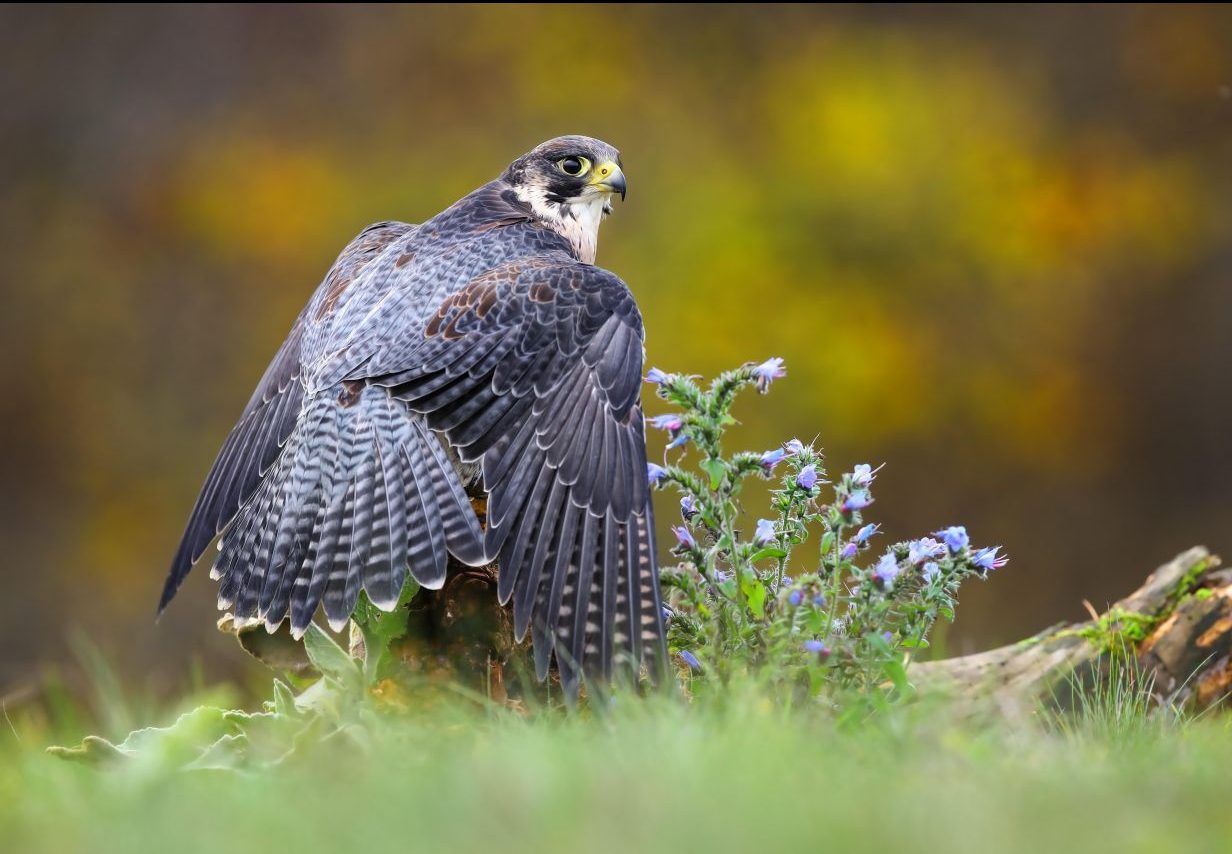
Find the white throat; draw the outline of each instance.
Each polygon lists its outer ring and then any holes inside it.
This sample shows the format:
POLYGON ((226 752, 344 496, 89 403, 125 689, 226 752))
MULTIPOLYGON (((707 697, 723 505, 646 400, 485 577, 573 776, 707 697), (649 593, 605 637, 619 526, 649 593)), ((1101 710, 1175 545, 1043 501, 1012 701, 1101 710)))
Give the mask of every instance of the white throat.
POLYGON ((570 242, 579 259, 584 263, 591 264, 595 262, 599 227, 605 214, 610 211, 609 194, 597 191, 588 192, 580 198, 564 203, 550 201, 542 187, 525 186, 517 189, 517 196, 529 206, 537 217, 570 242))

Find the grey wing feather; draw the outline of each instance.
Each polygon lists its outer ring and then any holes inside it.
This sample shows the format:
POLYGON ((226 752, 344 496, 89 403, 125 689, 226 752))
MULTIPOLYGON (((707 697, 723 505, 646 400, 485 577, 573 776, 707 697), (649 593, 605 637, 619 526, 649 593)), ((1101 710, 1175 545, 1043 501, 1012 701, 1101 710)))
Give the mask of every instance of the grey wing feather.
POLYGON ((410 232, 415 227, 401 223, 379 223, 364 230, 342 253, 304 311, 296 320, 216 458, 191 513, 160 598, 159 611, 164 610, 193 566, 216 536, 254 496, 296 428, 305 398, 303 367, 323 341, 330 316, 367 263, 390 242, 410 232))
POLYGON ((350 375, 388 386, 392 394, 427 416, 429 425, 444 432, 465 460, 480 461, 489 498, 488 554, 499 554, 501 602, 513 601, 517 636, 531 630, 538 674, 543 677, 554 655, 568 695, 575 695, 580 674, 597 681, 611 675, 614 657, 633 667, 646 660, 657 674, 666 655, 651 532, 653 525, 647 478, 643 419, 638 397, 641 379, 643 334, 640 316, 624 282, 598 268, 550 255, 516 259, 490 269, 441 302, 420 340, 400 353, 385 352, 350 375))

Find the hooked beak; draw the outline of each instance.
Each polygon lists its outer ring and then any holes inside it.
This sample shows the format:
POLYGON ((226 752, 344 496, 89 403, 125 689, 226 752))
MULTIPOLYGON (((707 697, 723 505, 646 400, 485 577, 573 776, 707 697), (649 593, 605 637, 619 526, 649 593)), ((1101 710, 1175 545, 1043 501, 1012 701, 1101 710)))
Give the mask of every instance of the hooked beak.
POLYGON ((625 175, 618 164, 608 160, 595 168, 591 184, 601 191, 611 194, 619 194, 623 201, 625 197, 627 187, 625 175))

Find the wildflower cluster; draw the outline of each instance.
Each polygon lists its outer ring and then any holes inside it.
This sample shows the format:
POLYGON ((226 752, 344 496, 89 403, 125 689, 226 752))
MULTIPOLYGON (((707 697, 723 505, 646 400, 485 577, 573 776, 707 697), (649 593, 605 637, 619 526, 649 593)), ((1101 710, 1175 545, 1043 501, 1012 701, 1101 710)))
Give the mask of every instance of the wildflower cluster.
POLYGON ((763 394, 786 373, 781 358, 723 373, 705 389, 693 377, 652 370, 646 379, 675 411, 650 421, 669 435, 663 464, 650 463, 649 476, 654 488, 675 487, 681 494, 673 551, 681 562, 662 573, 670 648, 687 673, 726 682, 738 669, 754 670, 815 693, 827 687, 873 691, 889 684, 896 691, 907 689, 906 668, 915 650, 927 646, 928 633, 939 617, 953 620, 958 587, 969 577, 983 578, 1006 563, 998 548, 972 548, 965 527, 951 526, 916 540, 896 543, 872 557, 880 526, 863 518, 874 501, 873 486, 880 469, 864 463, 830 481, 821 451, 796 439, 766 451, 725 454, 720 445, 726 428, 735 423, 730 410, 739 391, 751 386, 763 394), (749 518, 740 501, 746 479, 770 481, 770 513, 764 518, 749 518), (803 548, 812 539, 816 550, 803 548))

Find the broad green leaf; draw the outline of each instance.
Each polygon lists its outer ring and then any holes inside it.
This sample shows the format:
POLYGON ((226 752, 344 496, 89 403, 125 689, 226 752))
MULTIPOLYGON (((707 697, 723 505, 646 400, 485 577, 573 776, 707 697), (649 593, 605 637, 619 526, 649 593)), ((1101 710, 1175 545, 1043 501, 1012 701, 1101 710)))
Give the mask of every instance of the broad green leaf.
POLYGON ((276 714, 288 716, 294 716, 298 714, 295 705, 295 697, 290 687, 279 679, 274 679, 274 690, 273 709, 276 714))
POLYGON ((885 662, 883 669, 887 677, 898 691, 905 692, 910 691, 910 685, 908 681, 906 670, 901 661, 897 659, 892 659, 885 662))
POLYGON ((347 683, 359 675, 358 663, 322 629, 315 623, 310 623, 303 639, 305 649, 314 666, 324 675, 347 683))
POLYGON ((166 727, 149 727, 134 731, 118 744, 97 736, 88 736, 76 747, 48 747, 47 752, 58 757, 93 763, 138 760, 152 767, 181 767, 193 761, 222 736, 233 731, 234 727, 224 710, 209 706, 201 706, 180 716, 175 722, 166 727))
POLYGON ((390 612, 384 612, 369 603, 364 618, 356 622, 364 638, 365 656, 363 671, 366 680, 370 685, 377 680, 382 665, 393 642, 407 633, 407 613, 405 607, 420 589, 419 584, 408 577, 397 602, 390 612))
POLYGON ((709 487, 712 491, 717 490, 723 480, 726 470, 726 465, 722 459, 710 458, 699 463, 699 467, 709 475, 710 481, 709 487))
POLYGON ((828 554, 833 550, 835 542, 835 534, 831 531, 827 531, 822 537, 820 542, 819 549, 822 554, 828 554))
POLYGON ((750 576, 745 578, 742 588, 751 612, 759 619, 764 617, 767 592, 764 584, 754 577, 750 576))

